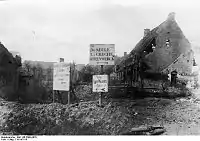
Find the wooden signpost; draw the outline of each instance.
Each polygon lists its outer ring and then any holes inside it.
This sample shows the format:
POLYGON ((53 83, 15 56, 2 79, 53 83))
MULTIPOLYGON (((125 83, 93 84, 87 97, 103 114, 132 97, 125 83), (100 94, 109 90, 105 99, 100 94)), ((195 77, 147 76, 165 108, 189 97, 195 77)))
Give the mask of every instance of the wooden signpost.
POLYGON ((99 94, 99 104, 101 107, 102 103, 102 95, 104 92, 108 92, 108 75, 93 75, 93 92, 98 92, 99 94))
POLYGON ((90 65, 99 65, 101 66, 101 70, 100 75, 93 75, 93 92, 99 92, 99 104, 101 107, 102 103, 102 95, 104 92, 108 92, 108 76, 106 75, 104 75, 103 66, 106 65, 114 65, 115 53, 115 45, 113 44, 91 44, 90 47, 90 65))
POLYGON ((65 59, 61 59, 63 60, 58 63, 54 63, 53 78, 53 104, 55 101, 55 95, 54 90, 61 91, 68 91, 68 104, 70 104, 70 65, 69 63, 65 63, 64 60, 65 59))

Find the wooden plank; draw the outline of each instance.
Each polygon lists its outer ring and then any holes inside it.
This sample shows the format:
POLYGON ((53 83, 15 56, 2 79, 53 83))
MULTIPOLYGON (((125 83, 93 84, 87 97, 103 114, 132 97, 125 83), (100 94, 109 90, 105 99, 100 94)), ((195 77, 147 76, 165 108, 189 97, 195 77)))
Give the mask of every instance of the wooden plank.
POLYGON ((160 126, 155 127, 157 126, 153 126, 151 127, 143 127, 133 128, 129 131, 121 134, 122 135, 159 135, 163 134, 166 130, 165 131, 164 127, 160 126))

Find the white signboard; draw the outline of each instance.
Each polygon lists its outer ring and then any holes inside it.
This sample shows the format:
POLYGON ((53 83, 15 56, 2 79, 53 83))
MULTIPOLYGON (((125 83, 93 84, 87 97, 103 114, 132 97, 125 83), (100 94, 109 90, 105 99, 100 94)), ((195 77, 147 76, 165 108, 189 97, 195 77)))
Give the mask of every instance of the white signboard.
POLYGON ((53 79, 53 90, 68 91, 69 91, 70 79, 70 68, 69 64, 62 62, 60 63, 56 63, 54 64, 53 79))
POLYGON ((114 61, 115 49, 115 45, 113 44, 91 44, 90 47, 90 65, 114 65, 114 61))
POLYGON ((93 92, 108 92, 108 75, 93 75, 93 92))

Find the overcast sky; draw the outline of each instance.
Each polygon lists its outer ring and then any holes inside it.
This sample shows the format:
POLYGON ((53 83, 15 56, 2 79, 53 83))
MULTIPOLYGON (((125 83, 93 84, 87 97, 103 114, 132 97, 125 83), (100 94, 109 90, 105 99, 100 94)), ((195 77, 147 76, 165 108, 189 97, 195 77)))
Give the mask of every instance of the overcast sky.
POLYGON ((123 55, 124 51, 130 52, 138 41, 142 38, 144 28, 153 28, 165 20, 170 12, 176 12, 176 20, 186 36, 191 43, 198 44, 200 43, 200 5, 198 1, 190 0, 186 1, 170 0, 165 1, 141 0, 59 0, 12 0, 2 1, 0 0, 0 41, 10 50, 18 51, 24 60, 58 61, 58 57, 64 57, 66 63, 73 60, 77 63, 88 63, 89 57, 89 44, 115 44, 117 55, 123 55))

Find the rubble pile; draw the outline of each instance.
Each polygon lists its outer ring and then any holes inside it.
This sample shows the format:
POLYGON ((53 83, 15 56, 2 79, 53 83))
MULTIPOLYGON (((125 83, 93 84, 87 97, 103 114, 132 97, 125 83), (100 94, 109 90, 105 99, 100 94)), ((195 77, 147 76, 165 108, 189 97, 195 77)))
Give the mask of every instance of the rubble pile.
POLYGON ((125 135, 129 134, 140 135, 167 134, 171 134, 169 130, 171 131, 170 124, 176 124, 180 125, 184 122, 187 122, 189 125, 193 117, 198 119, 198 115, 194 115, 200 110, 195 105, 191 107, 191 103, 187 100, 185 101, 179 100, 175 100, 160 98, 146 98, 142 99, 133 100, 127 99, 111 99, 108 101, 103 100, 103 107, 98 106, 98 101, 83 102, 76 104, 67 105, 63 105, 59 103, 49 104, 11 104, 2 103, 2 105, 10 105, 12 110, 7 117, 4 117, 6 122, 2 125, 1 132, 6 133, 17 135, 86 135, 125 135), (140 130, 141 126, 147 128, 148 131, 143 132, 140 131, 136 132, 135 129, 140 130), (155 130, 149 130, 149 127, 158 127, 161 129, 155 130))
POLYGON ((159 81, 145 80, 144 82, 145 86, 144 84, 145 89, 143 90, 147 93, 144 93, 144 95, 153 97, 159 97, 170 98, 174 99, 172 98, 183 97, 190 96, 191 94, 190 90, 186 87, 187 86, 183 84, 187 84, 183 82, 185 81, 179 80, 178 80, 176 85, 175 86, 171 86, 169 81, 159 81))
MULTIPOLYGON (((90 85, 79 85, 74 89, 75 95, 78 99, 78 101, 94 101, 98 99, 98 94, 92 93, 92 86, 90 85)), ((49 103, 47 104, 52 103, 53 99, 53 92, 52 87, 48 88, 47 87, 48 96, 47 100, 43 103, 49 103)), ((57 92, 54 91, 54 98, 55 102, 60 103, 61 103, 61 101, 57 93, 57 92)), ((68 92, 60 92, 62 99, 66 99, 62 101, 67 101, 67 96, 66 97, 67 93, 68 92)), ((77 101, 77 100, 71 92, 71 103, 76 103, 77 101)), ((68 102, 64 102, 65 105, 68 102)))
MULTIPOLYGON (((79 98, 85 102, 81 102, 69 105, 64 105, 60 103, 42 104, 7 104, 7 106, 11 106, 12 110, 6 118, 2 129, 1 127, 2 132, 17 135, 85 135, 123 135, 123 133, 132 133, 132 129, 140 127, 142 125, 149 127, 156 125, 155 127, 159 127, 163 121, 171 124, 171 123, 184 120, 182 118, 178 117, 172 112, 166 112, 169 111, 179 110, 183 103, 178 101, 162 98, 151 98, 153 97, 132 100, 130 99, 113 99, 103 99, 103 106, 99 106, 98 101, 94 101, 99 98, 97 94, 92 94, 91 90, 91 86, 84 86, 80 87, 77 87, 76 93, 79 98)), ((176 90, 180 91, 181 89, 171 87, 171 93, 175 94, 176 90)), ((146 134, 154 134, 166 132, 162 129, 157 132, 150 132, 146 134)), ((2 101, 1 104, 4 105, 7 103, 2 101)), ((170 87, 166 89, 170 92, 170 87)), ((134 134, 137 134, 134 130, 134 134)))
POLYGON ((123 128, 130 128, 131 122, 131 117, 130 111, 126 110, 120 106, 111 103, 105 104, 105 107, 99 107, 97 103, 93 102, 88 102, 86 103, 81 103, 78 105, 74 105, 70 106, 57 103, 53 104, 41 104, 17 105, 14 109, 9 115, 5 124, 4 127, 5 132, 11 132, 16 135, 22 134, 27 135, 88 135, 113 135, 118 134, 122 132, 123 128))
POLYGON ((98 94, 92 92, 92 86, 90 85, 80 85, 76 87, 75 93, 77 97, 78 97, 80 101, 93 101, 98 99, 98 94))

